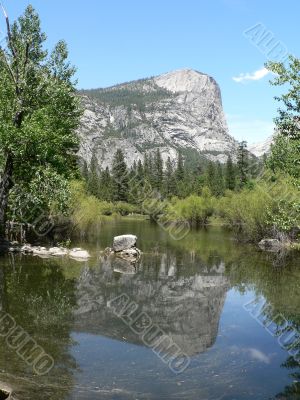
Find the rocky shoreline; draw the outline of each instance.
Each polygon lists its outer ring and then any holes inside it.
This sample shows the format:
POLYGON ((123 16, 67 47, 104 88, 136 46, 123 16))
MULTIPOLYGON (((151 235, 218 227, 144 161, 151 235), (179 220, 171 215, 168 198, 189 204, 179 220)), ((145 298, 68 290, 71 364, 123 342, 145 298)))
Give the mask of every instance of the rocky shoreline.
POLYGON ((90 254, 85 250, 81 248, 77 248, 69 249, 62 247, 50 247, 48 248, 40 246, 34 246, 27 244, 20 246, 18 242, 12 242, 8 248, 8 252, 13 253, 20 253, 28 255, 38 256, 42 258, 59 257, 67 256, 72 259, 81 260, 87 260, 90 258, 90 254))

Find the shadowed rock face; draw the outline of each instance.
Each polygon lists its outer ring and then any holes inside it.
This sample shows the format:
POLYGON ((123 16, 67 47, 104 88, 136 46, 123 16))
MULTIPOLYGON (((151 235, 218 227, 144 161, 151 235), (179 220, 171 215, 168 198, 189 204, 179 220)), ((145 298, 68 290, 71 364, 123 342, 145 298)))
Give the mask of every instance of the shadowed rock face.
POLYGON ((144 265, 140 264, 139 269, 136 274, 128 274, 125 265, 116 267, 118 271, 124 270, 124 274, 114 273, 115 262, 114 258, 102 259, 102 269, 85 269, 78 283, 77 294, 78 308, 75 313, 75 330, 88 333, 99 334, 121 340, 126 340, 133 343, 143 345, 142 340, 120 318, 116 316, 108 305, 111 300, 123 294, 127 295, 131 301, 138 305, 137 315, 142 312, 146 313, 151 319, 153 325, 159 326, 180 348, 186 355, 191 356, 204 351, 215 343, 220 316, 223 307, 228 286, 227 280, 222 274, 224 268, 222 264, 209 269, 202 268, 201 273, 191 276, 180 276, 177 259, 164 254, 159 258, 156 268, 148 267, 144 257, 144 265))
POLYGON ((190 154, 201 154, 206 158, 217 161, 225 162, 229 154, 234 157, 239 144, 229 134, 223 110, 220 90, 218 85, 214 79, 207 75, 190 69, 184 69, 165 74, 152 78, 135 81, 103 89, 82 92, 83 96, 82 100, 85 111, 81 123, 79 134, 81 139, 80 156, 89 163, 94 150, 97 155, 99 163, 102 167, 111 166, 113 157, 116 149, 121 148, 125 155, 127 164, 132 165, 133 161, 143 160, 144 154, 159 147, 162 153, 162 158, 166 161, 169 156, 174 162, 177 157, 179 150, 188 150, 190 154))

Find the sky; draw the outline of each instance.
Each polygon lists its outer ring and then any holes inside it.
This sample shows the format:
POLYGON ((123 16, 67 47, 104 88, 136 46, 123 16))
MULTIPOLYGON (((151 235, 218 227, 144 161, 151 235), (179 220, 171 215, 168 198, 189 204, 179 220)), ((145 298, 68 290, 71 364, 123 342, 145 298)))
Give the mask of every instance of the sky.
MULTIPOLYGON (((273 120, 276 116, 279 103, 274 100, 274 96, 284 92, 284 88, 273 88, 269 82, 273 76, 264 69, 264 65, 268 60, 285 61, 288 53, 299 56, 300 50, 299 36, 295 31, 299 25, 300 5, 299 0, 272 1, 268 0, 130 0, 87 0, 83 1, 69 0, 30 0, 40 15, 43 29, 48 37, 47 46, 51 49, 58 40, 65 39, 69 46, 71 62, 77 67, 78 88, 92 88, 109 86, 119 83, 156 75, 182 68, 191 68, 214 77, 220 86, 224 109, 229 127, 229 131, 237 140, 246 140, 250 143, 263 141, 272 134, 274 126, 273 120)), ((16 19, 30 2, 26 0, 2 0, 11 20, 16 19)), ((5 28, 4 19, 0 18, 0 33, 5 28)))

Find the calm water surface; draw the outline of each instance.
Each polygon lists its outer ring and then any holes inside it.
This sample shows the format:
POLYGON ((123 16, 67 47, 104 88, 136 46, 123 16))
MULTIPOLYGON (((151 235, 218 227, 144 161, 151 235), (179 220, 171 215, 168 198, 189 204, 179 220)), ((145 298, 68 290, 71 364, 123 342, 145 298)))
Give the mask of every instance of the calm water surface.
POLYGON ((172 399, 233 400, 300 399, 300 366, 285 348, 281 347, 277 338, 270 334, 262 324, 270 325, 273 332, 285 326, 295 333, 300 329, 300 257, 295 254, 277 255, 261 252, 254 247, 237 244, 229 234, 218 228, 191 233, 182 241, 174 241, 160 228, 145 221, 121 220, 102 227, 99 235, 80 245, 90 250, 92 257, 88 262, 82 263, 66 259, 46 259, 18 255, 0 259, 0 306, 3 312, 8 312, 28 334, 54 358, 55 366, 47 375, 39 376, 6 344, 4 337, 0 337, 0 380, 14 388, 17 399, 95 400, 100 399, 172 399), (113 312, 111 300, 123 294, 127 296, 137 307, 177 345, 191 362, 183 373, 175 374, 143 341, 141 336, 113 312), (119 260, 108 259, 101 251, 111 244, 114 235, 132 232, 138 236, 143 255, 137 269, 119 260), (256 308, 244 305, 254 300, 258 303, 256 308))

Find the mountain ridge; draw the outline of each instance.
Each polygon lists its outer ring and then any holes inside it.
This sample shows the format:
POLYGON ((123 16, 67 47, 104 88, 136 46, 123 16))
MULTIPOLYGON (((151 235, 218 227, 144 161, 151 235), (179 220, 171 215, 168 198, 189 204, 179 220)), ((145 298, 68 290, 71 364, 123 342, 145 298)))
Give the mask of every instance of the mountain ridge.
POLYGON ((111 166, 114 153, 120 147, 123 151, 129 167, 134 161, 142 160, 145 153, 154 151, 159 148, 165 162, 169 156, 174 163, 180 151, 188 154, 215 161, 225 162, 230 154, 235 159, 238 143, 229 133, 222 105, 221 92, 217 83, 211 76, 192 69, 180 69, 157 76, 123 83, 105 88, 80 91, 84 111, 79 132, 81 143, 79 154, 81 158, 89 164, 93 153, 95 152, 101 167, 111 166))

